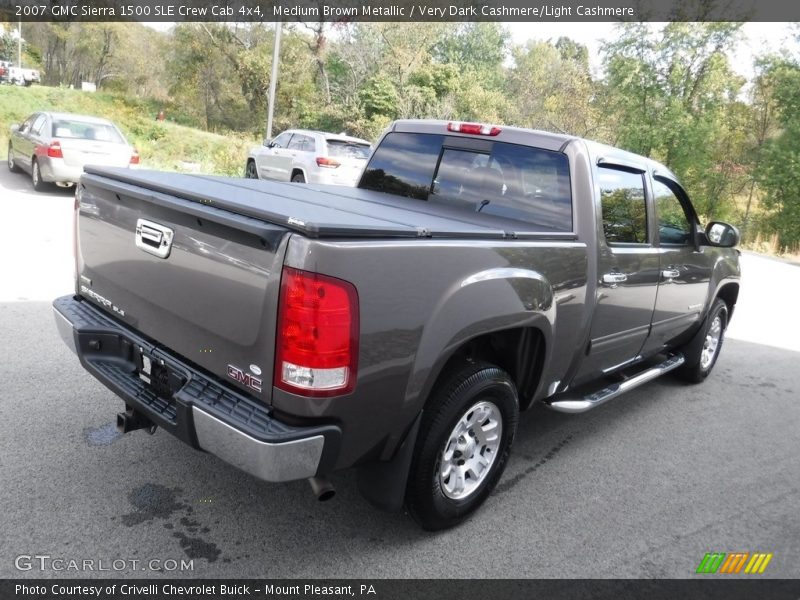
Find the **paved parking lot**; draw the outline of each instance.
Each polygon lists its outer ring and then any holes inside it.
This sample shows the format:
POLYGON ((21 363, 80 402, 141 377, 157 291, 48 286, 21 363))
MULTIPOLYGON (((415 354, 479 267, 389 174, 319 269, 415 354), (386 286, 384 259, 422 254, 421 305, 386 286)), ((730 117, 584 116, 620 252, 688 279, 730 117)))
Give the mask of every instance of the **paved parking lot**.
POLYGON ((512 460, 497 490, 477 515, 457 529, 436 534, 422 532, 406 515, 377 513, 357 494, 353 472, 336 474, 337 497, 329 503, 317 504, 305 482, 269 486, 160 432, 152 437, 141 431, 119 437, 112 424, 122 402, 86 374, 55 332, 49 300, 72 289, 71 226, 72 195, 66 191, 36 195, 23 175, 11 175, 0 165, 0 200, 4 228, 0 247, 0 577, 93 577, 101 564, 110 569, 101 574, 162 578, 173 563, 192 560, 192 569, 170 575, 204 577, 690 577, 706 552, 773 552, 766 576, 800 577, 800 321, 795 303, 800 295, 800 267, 752 255, 743 256, 746 282, 716 371, 704 385, 691 387, 665 377, 584 415, 571 416, 536 408, 523 416, 512 460), (17 557, 32 555, 93 562, 94 571, 57 571, 17 557))

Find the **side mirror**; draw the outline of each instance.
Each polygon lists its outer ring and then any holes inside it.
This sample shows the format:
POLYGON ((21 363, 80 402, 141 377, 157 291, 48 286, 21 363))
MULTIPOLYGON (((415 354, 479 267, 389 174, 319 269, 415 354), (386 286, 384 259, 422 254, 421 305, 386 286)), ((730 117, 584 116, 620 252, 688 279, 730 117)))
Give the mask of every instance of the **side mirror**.
POLYGON ((729 224, 722 222, 712 221, 707 226, 705 232, 708 243, 713 246, 729 248, 738 245, 740 240, 740 234, 737 228, 729 224))
POLYGON ((274 147, 274 143, 270 140, 268 139, 264 139, 263 144, 264 147, 270 148, 274 147))
POLYGON ((10 130, 13 134, 14 133, 18 131, 20 127, 19 124, 13 124, 10 126, 10 130))

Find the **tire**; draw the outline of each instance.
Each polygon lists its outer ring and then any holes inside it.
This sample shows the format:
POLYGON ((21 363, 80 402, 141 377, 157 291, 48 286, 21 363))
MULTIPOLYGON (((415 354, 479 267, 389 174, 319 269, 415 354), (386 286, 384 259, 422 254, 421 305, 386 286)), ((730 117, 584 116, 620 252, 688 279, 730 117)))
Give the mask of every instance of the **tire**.
POLYGON ((259 179, 255 163, 253 160, 249 160, 246 165, 245 172, 245 178, 254 179, 259 179))
POLYGON ((7 161, 8 170, 13 173, 20 173, 20 168, 16 164, 13 158, 12 151, 12 146, 9 141, 7 161))
POLYGON ((291 179, 292 184, 293 183, 305 183, 305 178, 303 174, 301 173, 296 173, 291 179))
POLYGON ((514 383, 505 371, 488 363, 470 363, 455 371, 451 371, 436 388, 424 410, 422 420, 413 455, 405 497, 405 505, 411 516, 426 530, 433 531, 452 527, 462 522, 485 501, 497 483, 505 467, 516 431, 519 414, 519 404, 514 383), (475 434, 480 423, 484 435, 480 437, 475 434))
POLYGON ((702 343, 697 344, 697 349, 692 351, 690 355, 685 356, 686 362, 676 371, 676 375, 681 379, 690 383, 700 383, 707 378, 717 361, 723 344, 725 331, 728 321, 728 309, 726 303, 718 297, 713 304, 701 331, 702 343))
POLYGON ((39 165, 37 160, 33 159, 31 166, 31 180, 34 191, 41 192, 47 191, 48 186, 42 179, 39 165))

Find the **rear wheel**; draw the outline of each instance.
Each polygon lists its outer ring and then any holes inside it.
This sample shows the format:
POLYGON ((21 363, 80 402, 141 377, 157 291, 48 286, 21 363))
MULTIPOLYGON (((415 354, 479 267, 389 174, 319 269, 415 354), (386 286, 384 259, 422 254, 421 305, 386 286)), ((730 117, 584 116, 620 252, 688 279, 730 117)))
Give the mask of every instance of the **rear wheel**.
POLYGON ((296 183, 305 183, 305 179, 303 174, 301 173, 297 173, 292 177, 291 182, 296 183))
POLYGON ((31 174, 32 185, 35 191, 39 192, 46 191, 47 185, 42 179, 39 165, 37 160, 33 159, 32 163, 31 174))
POLYGON ((8 148, 7 163, 9 171, 13 173, 17 173, 21 171, 16 164, 13 157, 12 150, 12 146, 10 142, 9 143, 8 148))
POLYGON ((249 160, 246 165, 245 173, 245 177, 252 179, 258 179, 258 176, 255 163, 253 160, 249 160))
POLYGON ((414 452, 406 495, 406 506, 414 519, 427 530, 439 530, 459 524, 483 503, 497 483, 506 465, 516 430, 519 412, 516 388, 507 373, 495 366, 487 363, 471 363, 451 373, 436 390, 423 412, 423 417, 414 452))
POLYGON ((700 383, 709 375, 717 360, 724 340, 724 335, 728 320, 728 309, 726 303, 717 297, 706 319, 702 332, 703 340, 701 345, 689 355, 685 355, 686 361, 675 373, 682 379, 691 383, 700 383))

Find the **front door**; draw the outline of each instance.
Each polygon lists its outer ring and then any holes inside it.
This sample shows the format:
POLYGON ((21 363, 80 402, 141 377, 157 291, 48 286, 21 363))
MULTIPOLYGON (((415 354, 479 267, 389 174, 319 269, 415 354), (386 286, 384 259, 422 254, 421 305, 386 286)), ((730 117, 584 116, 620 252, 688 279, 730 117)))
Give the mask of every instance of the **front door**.
POLYGON ((602 216, 602 229, 599 233, 598 277, 599 282, 587 356, 575 380, 576 384, 613 370, 636 359, 649 333, 657 293, 659 273, 659 252, 653 243, 646 192, 646 172, 615 166, 605 163, 597 168, 602 216))
POLYGON ((686 193, 675 181, 656 175, 653 181, 653 193, 658 229, 660 264, 660 278, 657 301, 653 317, 651 337, 647 344, 647 351, 656 351, 664 347, 698 323, 704 310, 712 269, 711 258, 696 244, 697 220, 686 193))

